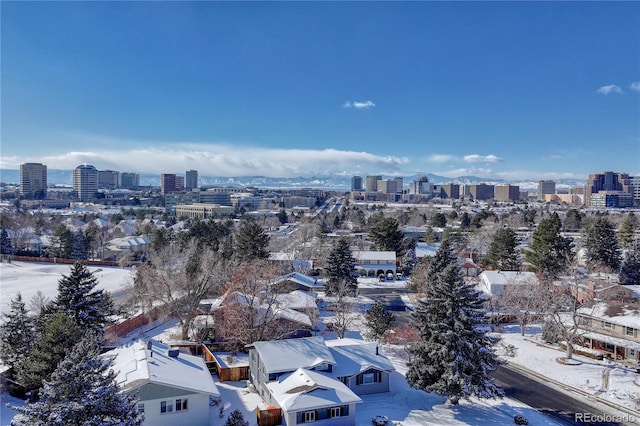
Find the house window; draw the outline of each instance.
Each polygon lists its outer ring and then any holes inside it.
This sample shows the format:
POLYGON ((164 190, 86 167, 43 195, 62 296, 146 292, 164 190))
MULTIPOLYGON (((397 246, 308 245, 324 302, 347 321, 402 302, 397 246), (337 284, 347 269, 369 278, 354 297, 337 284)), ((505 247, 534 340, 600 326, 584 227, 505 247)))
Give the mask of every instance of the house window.
POLYGON ((161 401, 161 409, 161 413, 168 413, 173 412, 173 405, 171 401, 161 401))
POLYGON ((330 367, 328 363, 324 362, 319 364, 315 367, 316 372, 317 371, 329 371, 330 369, 330 367))
POLYGON ((613 329, 613 323, 609 322, 603 321, 603 327, 606 328, 613 329))
POLYGON ((346 376, 342 376, 338 378, 340 382, 341 382, 346 385, 350 384, 349 383, 349 378, 346 376))
POLYGON ((137 409, 138 413, 144 414, 145 410, 145 408, 144 403, 138 403, 137 405, 137 409))
POLYGON ((316 420, 316 412, 314 411, 306 411, 308 412, 304 412, 303 419, 304 422, 312 422, 316 420))
POLYGON ((631 327, 625 327, 625 333, 627 336, 636 337, 637 337, 637 329, 635 329, 631 327))
POLYGON ((377 371, 371 371, 360 374, 356 378, 356 385, 360 385, 378 383, 382 381, 381 372, 377 371))
POLYGON ((341 407, 331 407, 330 412, 330 418, 339 417, 342 415, 341 412, 341 407))
POLYGON ((183 411, 188 409, 187 400, 188 399, 176 399, 175 404, 175 410, 178 411, 183 411))

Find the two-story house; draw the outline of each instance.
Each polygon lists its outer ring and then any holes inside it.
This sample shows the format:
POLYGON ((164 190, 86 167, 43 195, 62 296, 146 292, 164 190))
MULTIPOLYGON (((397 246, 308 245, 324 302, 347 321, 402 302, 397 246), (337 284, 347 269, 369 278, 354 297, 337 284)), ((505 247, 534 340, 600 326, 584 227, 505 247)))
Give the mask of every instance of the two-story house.
POLYGON ((375 344, 365 344, 361 342, 352 342, 348 344, 327 346, 323 338, 319 336, 305 338, 263 342, 256 342, 249 347, 250 380, 266 404, 277 407, 281 410, 283 424, 292 425, 314 421, 319 421, 334 425, 355 425, 356 404, 362 401, 358 395, 389 391, 389 377, 394 368, 388 359, 381 354, 375 344))
POLYGON ((627 360, 633 362, 640 362, 640 304, 627 304, 612 302, 599 302, 593 306, 578 308, 576 323, 585 346, 610 354, 612 358, 619 360, 627 360))

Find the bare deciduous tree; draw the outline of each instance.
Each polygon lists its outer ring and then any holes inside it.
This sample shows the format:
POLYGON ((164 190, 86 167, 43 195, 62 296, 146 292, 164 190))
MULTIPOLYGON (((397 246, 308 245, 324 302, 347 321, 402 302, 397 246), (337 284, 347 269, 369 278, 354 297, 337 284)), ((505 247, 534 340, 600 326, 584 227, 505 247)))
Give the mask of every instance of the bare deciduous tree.
POLYGON ((224 301, 221 308, 215 314, 216 337, 220 340, 226 342, 230 350, 243 351, 245 346, 256 341, 275 340, 286 338, 297 332, 301 326, 299 313, 288 309, 286 305, 271 288, 274 281, 280 274, 280 270, 263 260, 255 260, 250 262, 241 264, 234 269, 228 284, 224 287, 224 301))
POLYGON ((148 306, 162 303, 167 309, 167 314, 174 316, 180 321, 182 339, 188 339, 191 323, 198 313, 198 306, 203 298, 217 294, 219 289, 226 279, 225 264, 217 253, 208 248, 200 246, 193 240, 185 247, 181 247, 176 243, 168 245, 152 255, 150 262, 142 265, 139 269, 132 289, 131 296, 148 306))

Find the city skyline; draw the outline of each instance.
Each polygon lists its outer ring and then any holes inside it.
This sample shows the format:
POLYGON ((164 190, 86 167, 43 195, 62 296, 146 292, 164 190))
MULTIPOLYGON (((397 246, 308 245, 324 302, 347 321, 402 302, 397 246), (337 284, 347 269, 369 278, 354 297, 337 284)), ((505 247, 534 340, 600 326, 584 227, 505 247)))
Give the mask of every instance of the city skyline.
POLYGON ((195 169, 203 175, 288 177, 324 174, 395 176, 428 173, 450 177, 472 175, 488 179, 586 179, 590 173, 613 169, 640 176, 640 30, 638 26, 639 2, 591 3, 331 2, 327 3, 141 2, 6 2, 2 4, 2 169, 17 169, 22 162, 42 162, 52 169, 72 169, 85 162, 101 169, 134 170, 144 173, 172 173, 195 169))

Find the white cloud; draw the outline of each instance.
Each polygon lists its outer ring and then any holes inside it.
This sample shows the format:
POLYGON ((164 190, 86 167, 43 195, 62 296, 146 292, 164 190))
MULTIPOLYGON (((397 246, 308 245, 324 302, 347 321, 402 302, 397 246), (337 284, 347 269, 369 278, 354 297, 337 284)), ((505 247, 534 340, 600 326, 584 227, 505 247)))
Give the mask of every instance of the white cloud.
POLYGON ((455 161, 458 159, 456 156, 444 154, 434 154, 434 155, 427 156, 426 161, 430 163, 443 163, 455 161))
POLYGON ((564 155, 556 154, 552 154, 547 156, 546 155, 545 159, 550 160, 561 160, 565 158, 565 156, 564 155))
POLYGON ((182 173, 186 170, 197 169, 201 175, 238 177, 245 176, 285 177, 306 176, 317 174, 337 173, 354 170, 376 170, 388 172, 398 172, 411 161, 405 157, 376 155, 372 153, 333 149, 277 149, 219 143, 183 143, 126 141, 99 137, 85 138, 86 145, 94 147, 92 151, 72 151, 60 154, 37 158, 15 157, 2 159, 3 168, 18 168, 20 163, 28 161, 36 161, 46 163, 49 169, 72 169, 83 163, 92 164, 99 169, 109 169, 153 174, 168 173, 182 173), (107 150, 113 146, 129 146, 133 148, 107 150), (95 147, 106 147, 101 150, 95 147))
POLYGON ((370 108, 375 107, 375 103, 369 100, 365 101, 348 101, 343 104, 343 107, 346 108, 367 109, 370 108))
POLYGON ((616 94, 621 94, 623 93, 622 89, 619 86, 615 85, 608 85, 600 87, 596 91, 596 92, 601 94, 608 95, 613 93, 616 94))
POLYGON ((634 82, 630 84, 630 89, 634 91, 640 91, 640 82, 634 82))
POLYGON ((504 161, 503 159, 492 154, 486 156, 475 154, 471 154, 473 155, 468 155, 464 156, 464 161, 468 163, 499 163, 504 161))

